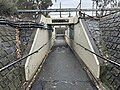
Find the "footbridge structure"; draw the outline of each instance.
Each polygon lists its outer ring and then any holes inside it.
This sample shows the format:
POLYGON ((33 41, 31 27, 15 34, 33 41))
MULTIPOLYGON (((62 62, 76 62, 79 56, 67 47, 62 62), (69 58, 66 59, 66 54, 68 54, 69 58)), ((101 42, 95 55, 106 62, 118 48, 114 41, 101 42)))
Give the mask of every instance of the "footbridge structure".
POLYGON ((45 17, 43 14, 37 21, 25 20, 27 21, 22 20, 18 20, 14 21, 6 19, 1 17, 0 22, 0 90, 120 90, 120 64, 119 60, 120 56, 120 32, 119 27, 120 21, 119 23, 120 17, 119 19, 120 13, 116 12, 102 17, 95 17, 87 15, 82 13, 74 17, 69 17, 51 18, 45 17))
POLYGON ((43 20, 41 21, 48 25, 58 25, 59 26, 64 25, 68 25, 77 23, 78 21, 77 17, 61 17, 53 18, 49 18, 42 16, 41 20, 43 20))

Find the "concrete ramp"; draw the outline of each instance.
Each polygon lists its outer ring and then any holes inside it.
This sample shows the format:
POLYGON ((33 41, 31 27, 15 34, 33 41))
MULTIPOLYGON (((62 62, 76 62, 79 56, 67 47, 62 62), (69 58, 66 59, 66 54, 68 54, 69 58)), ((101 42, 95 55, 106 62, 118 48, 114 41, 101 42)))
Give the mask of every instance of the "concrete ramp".
POLYGON ((91 82, 89 78, 77 59, 65 41, 63 37, 57 37, 56 41, 51 53, 50 54, 44 64, 41 71, 33 84, 31 90, 97 90, 96 88, 91 82))

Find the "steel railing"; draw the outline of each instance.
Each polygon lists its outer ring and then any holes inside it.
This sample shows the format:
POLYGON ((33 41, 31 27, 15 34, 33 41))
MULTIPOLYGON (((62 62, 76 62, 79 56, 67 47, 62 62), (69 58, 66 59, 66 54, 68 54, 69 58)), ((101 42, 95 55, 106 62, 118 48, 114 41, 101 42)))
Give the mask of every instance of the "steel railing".
POLYGON ((104 60, 116 66, 120 67, 120 64, 112 60, 104 58, 104 57, 96 53, 85 47, 79 43, 75 42, 74 40, 69 38, 69 37, 66 36, 66 37, 77 45, 81 47, 86 51, 87 51, 91 53, 104 60))
POLYGON ((16 60, 13 62, 1 68, 0 71, 1 72, 14 65, 20 62, 21 61, 22 61, 28 57, 34 55, 36 53, 37 53, 45 46, 51 41, 53 40, 53 38, 51 39, 46 43, 40 47, 40 48, 33 52, 17 60, 16 60))
POLYGON ((28 20, 18 20, 14 21, 8 20, 4 18, 5 19, 0 19, 0 24, 3 25, 8 25, 15 28, 45 28, 43 24, 35 22, 36 21, 28 20))

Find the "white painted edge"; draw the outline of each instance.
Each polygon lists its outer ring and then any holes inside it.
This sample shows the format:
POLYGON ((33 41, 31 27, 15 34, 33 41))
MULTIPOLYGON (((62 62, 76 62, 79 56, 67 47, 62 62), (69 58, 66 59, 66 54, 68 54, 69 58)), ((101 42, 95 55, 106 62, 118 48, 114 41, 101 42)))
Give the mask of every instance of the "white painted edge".
MULTIPOLYGON (((82 22, 80 18, 80 23, 82 27, 86 37, 89 45, 92 52, 95 52, 89 38, 86 32, 82 22)), ((100 66, 100 64, 98 59, 96 55, 94 53, 93 55, 98 66, 100 66)), ((99 70, 97 78, 99 78, 100 72, 99 74, 100 70, 100 67, 98 68, 98 72, 99 70)))
MULTIPOLYGON (((26 61, 25 64, 25 77, 27 81, 29 79, 26 77, 29 77, 29 73, 28 75, 29 71, 27 68, 29 67, 26 65, 29 65, 29 62, 30 56, 29 56, 26 61)), ((36 34, 34 38, 33 45, 32 43, 31 49, 29 53, 29 54, 33 52, 34 47, 38 34, 40 29, 38 28, 36 32, 36 34)))

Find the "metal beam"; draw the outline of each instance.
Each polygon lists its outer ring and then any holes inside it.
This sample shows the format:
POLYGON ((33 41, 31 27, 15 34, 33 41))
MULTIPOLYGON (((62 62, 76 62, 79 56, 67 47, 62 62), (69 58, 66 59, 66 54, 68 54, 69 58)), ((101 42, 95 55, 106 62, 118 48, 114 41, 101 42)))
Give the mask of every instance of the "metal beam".
POLYGON ((83 11, 87 12, 96 11, 116 11, 120 10, 120 8, 113 8, 99 9, 83 9, 69 8, 64 8, 60 9, 53 9, 39 10, 17 10, 18 13, 30 13, 43 12, 74 12, 83 11))
POLYGON ((0 24, 3 25, 8 25, 15 28, 44 28, 44 25, 41 24, 33 21, 28 21, 30 20, 26 21, 28 20, 24 21, 25 20, 19 21, 12 21, 5 19, 0 19, 0 24))

